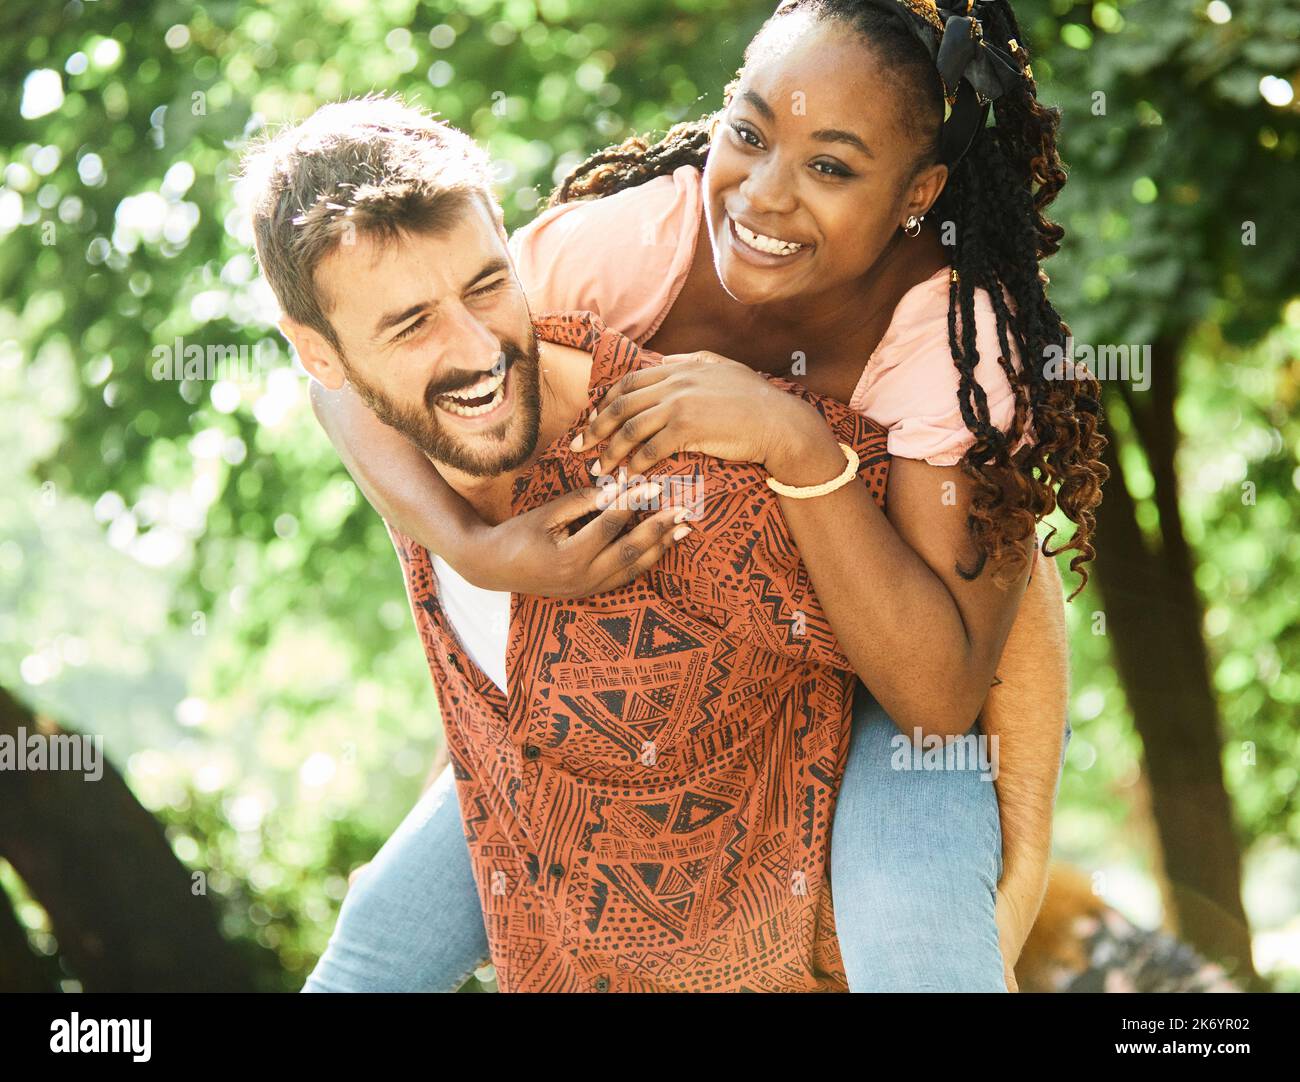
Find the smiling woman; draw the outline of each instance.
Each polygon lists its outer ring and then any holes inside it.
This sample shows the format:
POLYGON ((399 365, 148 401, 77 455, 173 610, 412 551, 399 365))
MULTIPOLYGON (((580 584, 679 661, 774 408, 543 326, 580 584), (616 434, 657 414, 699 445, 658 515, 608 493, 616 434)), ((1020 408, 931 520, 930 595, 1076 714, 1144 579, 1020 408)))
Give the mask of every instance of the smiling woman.
POLYGON ((568 175, 550 199, 553 206, 619 192, 690 164, 704 172, 704 217, 713 257, 700 244, 674 303, 647 344, 665 354, 708 348, 726 354, 727 343, 745 339, 745 362, 766 372, 794 374, 813 389, 854 398, 859 407, 883 368, 871 355, 899 325, 893 318, 912 288, 942 272, 949 277, 947 350, 935 357, 942 367, 899 366, 889 384, 912 382, 911 408, 936 419, 937 401, 920 394, 923 379, 955 391, 944 421, 961 429, 963 455, 906 438, 919 419, 896 415, 891 451, 939 464, 960 463, 976 482, 971 533, 990 560, 1017 569, 1026 557, 1019 545, 1037 517, 1056 504, 1080 527, 1064 545, 1085 583, 1093 516, 1105 470, 1100 466, 1095 379, 1050 381, 1038 365, 1018 365, 1065 341, 1061 320, 1047 299, 1037 264, 1058 249, 1062 230, 1043 215, 1066 179, 1055 146, 1056 114, 1036 102, 1023 34, 1006 4, 984 10, 979 24, 930 2, 793 0, 783 4, 748 46, 741 75, 727 87, 721 114, 678 127, 653 147, 637 138, 595 155, 568 175), (966 55, 970 85, 950 64, 954 53, 966 55), (979 134, 988 105, 991 94, 998 124, 979 134), (941 220, 943 229, 920 226, 927 217, 941 220), (972 54, 961 36, 983 43, 972 54))

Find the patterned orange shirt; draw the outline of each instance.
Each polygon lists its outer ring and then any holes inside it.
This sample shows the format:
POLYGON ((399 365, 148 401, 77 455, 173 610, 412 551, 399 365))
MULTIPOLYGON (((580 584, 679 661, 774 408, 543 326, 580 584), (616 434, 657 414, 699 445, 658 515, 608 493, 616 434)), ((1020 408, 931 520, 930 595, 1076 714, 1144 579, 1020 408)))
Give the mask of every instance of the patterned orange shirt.
MULTIPOLYGON (((427 549, 390 527, 438 696, 493 962, 501 991, 845 991, 846 983, 835 933, 828 872, 831 817, 847 754, 854 676, 828 625, 762 468, 683 452, 663 461, 650 474, 693 505, 692 532, 637 582, 597 596, 567 601, 512 594, 507 654, 507 698, 464 651, 438 600, 436 579, 427 549)), ((592 352, 591 404, 611 382, 653 358, 589 313, 561 313, 534 320, 540 338, 592 352)), ((517 515, 591 482, 585 457, 567 448, 583 418, 515 479, 512 504, 517 515)), ((772 382, 815 403, 841 440, 860 452, 860 481, 883 503, 888 462, 885 431, 847 407, 776 379, 772 382)))

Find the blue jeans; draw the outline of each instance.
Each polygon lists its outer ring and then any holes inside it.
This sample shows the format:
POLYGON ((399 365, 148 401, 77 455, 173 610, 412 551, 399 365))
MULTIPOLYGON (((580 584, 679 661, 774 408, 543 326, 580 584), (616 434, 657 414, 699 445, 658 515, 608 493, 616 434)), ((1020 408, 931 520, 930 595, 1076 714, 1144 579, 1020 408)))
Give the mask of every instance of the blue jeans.
MULTIPOLYGON (((995 914, 996 891, 1002 868, 1001 828, 995 784, 971 762, 965 770, 950 751, 941 770, 916 769, 918 754, 861 682, 856 686, 853 728, 848 760, 832 823, 831 880, 837 934, 851 992, 921 991, 1006 992, 995 914), (893 768, 900 761, 913 769, 893 768)), ((970 734, 981 735, 977 724, 970 734)))
POLYGON ((490 958, 481 907, 473 876, 451 768, 447 767, 349 888, 328 946, 303 988, 303 992, 454 992, 490 958))
MULTIPOLYGON (((1006 991, 994 915, 996 886, 1001 873, 1001 834, 995 786, 972 769, 923 771, 894 769, 897 728, 861 683, 856 687, 850 751, 832 826, 831 883, 840 948, 851 991, 1006 991)), ((454 991, 490 957, 481 909, 472 874, 450 768, 446 769, 347 892, 333 936, 303 991, 454 991)))

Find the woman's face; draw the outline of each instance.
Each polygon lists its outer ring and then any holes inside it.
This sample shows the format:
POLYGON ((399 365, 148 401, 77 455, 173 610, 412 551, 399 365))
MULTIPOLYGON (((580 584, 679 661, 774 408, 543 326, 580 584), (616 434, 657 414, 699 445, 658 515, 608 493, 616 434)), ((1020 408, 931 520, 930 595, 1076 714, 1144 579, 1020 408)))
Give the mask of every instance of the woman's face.
POLYGON ((717 273, 727 293, 743 304, 765 304, 829 290, 861 278, 874 265, 910 213, 923 214, 940 192, 947 171, 934 166, 913 178, 917 147, 903 118, 900 86, 858 34, 841 23, 788 15, 751 56, 713 136, 705 173, 706 213, 717 273))

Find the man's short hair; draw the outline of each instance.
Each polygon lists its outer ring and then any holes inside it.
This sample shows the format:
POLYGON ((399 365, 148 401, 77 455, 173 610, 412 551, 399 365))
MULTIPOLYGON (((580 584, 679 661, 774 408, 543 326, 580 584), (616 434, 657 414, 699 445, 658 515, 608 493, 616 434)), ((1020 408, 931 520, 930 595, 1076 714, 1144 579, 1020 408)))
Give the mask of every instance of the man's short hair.
POLYGON ((328 318, 329 301, 319 290, 314 274, 321 261, 338 247, 366 235, 386 243, 405 233, 440 232, 451 227, 475 193, 492 209, 496 208, 489 158, 470 137, 424 111, 388 96, 370 96, 320 107, 310 118, 252 146, 244 159, 243 179, 251 185, 253 230, 259 263, 286 316, 321 333, 341 353, 339 338, 328 318))

